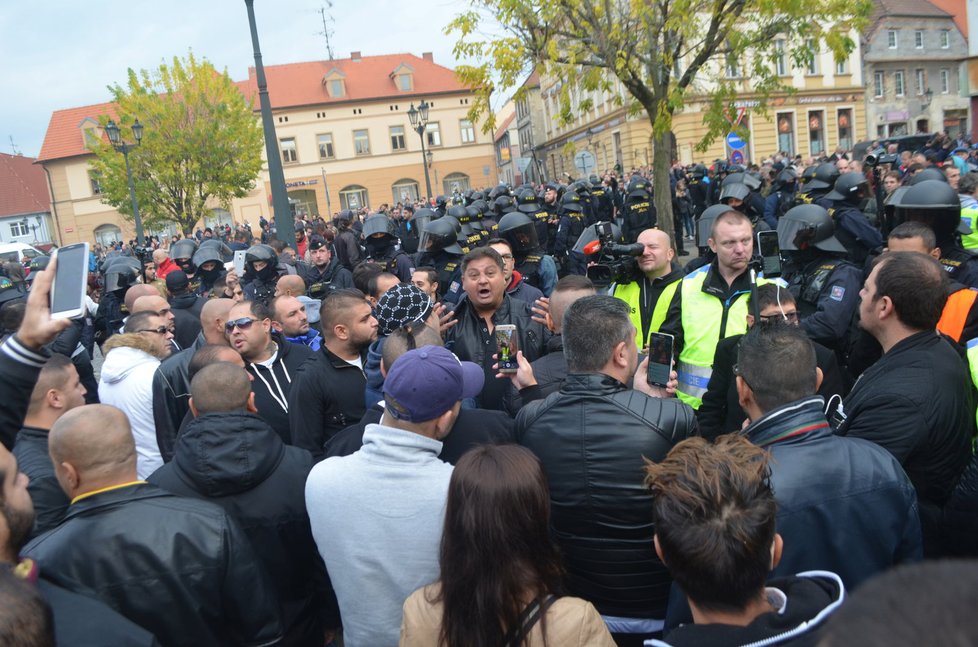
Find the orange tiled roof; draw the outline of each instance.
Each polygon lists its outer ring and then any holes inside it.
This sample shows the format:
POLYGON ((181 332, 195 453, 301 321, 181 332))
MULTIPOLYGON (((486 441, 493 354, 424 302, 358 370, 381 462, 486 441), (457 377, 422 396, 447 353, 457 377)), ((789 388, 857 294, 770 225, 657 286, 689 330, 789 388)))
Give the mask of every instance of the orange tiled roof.
POLYGON ((0 217, 24 214, 50 212, 50 198, 43 169, 34 164, 34 158, 0 153, 0 217))
POLYGON ((502 122, 500 126, 498 126, 494 134, 494 142, 499 140, 506 132, 516 116, 515 111, 512 111, 502 122))
MULTIPOLYGON (((326 61, 318 61, 266 66, 265 71, 273 109, 315 105, 370 101, 391 98, 413 101, 436 94, 467 91, 456 79, 453 69, 436 64, 428 58, 403 53, 326 61), (345 86, 345 96, 336 98, 330 97, 322 81, 324 76, 335 69, 341 73, 345 86), (399 91, 391 74, 403 63, 413 69, 413 90, 405 92, 399 91)), ((77 127, 87 116, 94 119, 103 114, 115 115, 110 102, 95 105, 56 111, 52 115, 38 160, 45 161, 87 154, 82 131, 77 127)), ((257 82, 254 68, 249 68, 249 79, 235 83, 246 96, 252 98, 257 109, 257 82)))

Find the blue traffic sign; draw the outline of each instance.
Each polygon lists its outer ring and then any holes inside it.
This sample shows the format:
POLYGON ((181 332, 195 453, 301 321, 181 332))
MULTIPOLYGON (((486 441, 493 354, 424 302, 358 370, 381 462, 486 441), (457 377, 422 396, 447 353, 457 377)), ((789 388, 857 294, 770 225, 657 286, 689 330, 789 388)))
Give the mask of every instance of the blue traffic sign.
POLYGON ((726 140, 727 146, 735 150, 744 148, 747 144, 745 140, 744 140, 734 132, 727 133, 726 140))
POLYGON ((740 150, 736 150, 731 153, 730 160, 732 164, 744 164, 744 155, 740 150))

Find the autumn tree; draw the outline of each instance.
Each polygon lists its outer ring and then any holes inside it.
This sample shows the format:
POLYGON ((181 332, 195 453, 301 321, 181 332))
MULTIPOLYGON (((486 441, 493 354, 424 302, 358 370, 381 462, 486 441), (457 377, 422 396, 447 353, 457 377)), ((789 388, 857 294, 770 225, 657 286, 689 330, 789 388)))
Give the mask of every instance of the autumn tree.
MULTIPOLYGON (((131 126, 137 118, 144 127, 141 144, 129 154, 141 218, 149 229, 175 222, 182 231, 190 231, 209 211, 209 207, 218 204, 227 208, 233 198, 245 196, 254 186, 262 166, 262 128, 255 116, 250 98, 245 96, 225 72, 218 72, 210 62, 196 59, 191 52, 185 59, 174 57, 170 65, 162 64, 154 70, 129 71, 127 84, 110 86, 116 114, 124 138, 132 141, 131 126)), ((87 144, 95 156, 92 169, 100 176, 103 201, 115 207, 129 220, 133 219, 123 156, 114 151, 108 140, 92 138, 87 144)), ((103 126, 111 119, 105 114, 100 119, 103 126)))
MULTIPOLYGON (((775 60, 781 57, 796 67, 805 67, 819 50, 829 49, 840 62, 855 48, 855 38, 869 15, 872 0, 569 0, 470 0, 471 8, 457 16, 445 30, 456 35, 455 56, 479 63, 456 68, 460 80, 475 91, 477 98, 470 112, 472 117, 487 116, 484 128, 493 129, 490 99, 495 88, 514 88, 532 69, 561 81, 559 121, 569 123, 574 117, 574 110, 587 111, 593 107, 590 98, 572 106, 571 89, 611 91, 617 78, 629 94, 617 99, 633 113, 644 113, 651 124, 655 197, 659 226, 671 234, 673 226, 669 173, 672 155, 670 135, 673 115, 692 97, 708 99, 700 151, 731 128, 728 116, 743 79, 729 79, 724 73, 727 62, 738 66, 764 112, 768 98, 773 92, 790 91, 776 71, 775 60)), ((514 98, 520 99, 525 90, 521 87, 514 98)))

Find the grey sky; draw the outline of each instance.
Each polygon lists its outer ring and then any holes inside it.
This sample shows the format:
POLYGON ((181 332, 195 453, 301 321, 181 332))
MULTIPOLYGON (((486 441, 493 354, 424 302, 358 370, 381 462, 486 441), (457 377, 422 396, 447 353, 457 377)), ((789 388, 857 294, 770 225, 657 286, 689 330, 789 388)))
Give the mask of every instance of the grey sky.
MULTIPOLYGON (((0 104, 0 152, 12 152, 10 136, 19 151, 28 156, 38 155, 52 111, 106 101, 109 97, 106 86, 125 81, 127 68, 150 68, 192 49, 196 56, 206 58, 220 68, 226 68, 234 81, 246 79, 248 67, 254 64, 244 0, 168 0, 161 2, 106 0, 51 0, 42 4, 4 0, 0 14, 0 87, 5 98, 0 104)), ((468 3, 450 0, 334 0, 331 43, 336 58, 347 58, 351 51, 361 51, 364 56, 401 52, 433 51, 435 62, 454 68, 453 37, 443 36, 444 26, 468 3)), ((322 0, 254 0, 264 64, 269 65, 327 58, 319 8, 325 5, 322 0)))

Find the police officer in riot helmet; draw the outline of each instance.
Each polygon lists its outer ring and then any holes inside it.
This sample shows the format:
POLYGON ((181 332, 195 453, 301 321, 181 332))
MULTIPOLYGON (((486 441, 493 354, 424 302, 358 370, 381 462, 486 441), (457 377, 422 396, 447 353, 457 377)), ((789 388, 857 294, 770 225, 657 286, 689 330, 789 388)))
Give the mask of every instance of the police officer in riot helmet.
POLYGON ((978 256, 973 255, 962 247, 960 237, 962 225, 961 221, 960 204, 956 191, 946 182, 935 180, 925 180, 908 187, 898 195, 894 195, 895 220, 897 224, 908 221, 921 222, 934 230, 940 252, 939 261, 951 279, 969 287, 978 288, 978 256))
POLYGON ((655 227, 657 220, 656 210, 652 202, 652 188, 649 181, 638 175, 634 175, 629 181, 626 188, 626 196, 623 207, 623 213, 622 232, 626 243, 633 243, 637 238, 638 234, 647 229, 655 227))
POLYGON ((309 241, 309 262, 296 265, 305 283, 308 297, 323 300, 330 290, 353 288, 352 273, 340 264, 331 251, 330 246, 324 237, 320 235, 312 235, 309 241))
POLYGON ((798 173, 793 167, 787 167, 779 172, 775 179, 771 191, 766 199, 763 216, 765 221, 775 229, 778 220, 795 204, 798 180, 798 173))
MULTIPOLYGON (((539 245, 534 221, 525 213, 516 211, 505 215, 500 219, 497 231, 499 236, 510 244, 514 257, 514 269, 519 272, 527 283, 542 291, 545 296, 549 296, 557 282, 557 268, 553 258, 545 253, 539 245)), ((572 246, 575 239, 570 242, 572 246)))
POLYGON ((580 198, 580 203, 582 210, 585 225, 589 225, 595 222, 591 201, 590 184, 584 180, 580 180, 570 184, 569 189, 577 193, 580 198))
POLYGON ((731 209, 725 205, 721 204, 716 204, 709 207, 695 220, 695 244, 698 250, 698 256, 689 261, 684 268, 685 273, 690 273, 696 269, 712 263, 716 256, 710 247, 708 242, 711 236, 711 231, 713 223, 719 215, 731 209))
POLYGON ((193 262, 192 258, 197 249, 197 243, 192 239, 188 238, 184 238, 171 245, 169 253, 170 258, 182 269, 190 280, 196 275, 197 267, 193 262))
POLYGON ((584 206, 584 200, 572 184, 564 195, 561 204, 561 212, 556 235, 555 246, 555 256, 559 261, 564 270, 564 274, 586 275, 587 259, 583 254, 573 250, 574 246, 588 224, 584 206))
POLYGON ((274 296, 276 284, 280 275, 295 273, 294 268, 281 264, 275 251, 270 245, 258 244, 251 247, 246 251, 245 260, 245 272, 241 280, 242 289, 247 299, 269 303, 274 296))
POLYGON ((535 224, 538 240, 538 244, 541 249, 548 249, 548 223, 550 215, 541 205, 536 194, 532 188, 524 188, 517 193, 517 210, 522 213, 526 214, 535 224))
POLYGON ((376 213, 366 218, 363 227, 363 238, 368 261, 376 262, 384 266, 386 272, 394 274, 403 282, 410 282, 414 269, 414 265, 407 253, 397 247, 397 226, 386 214, 376 213))
POLYGON ((695 164, 689 175, 687 186, 694 210, 694 219, 698 218, 706 209, 710 204, 709 200, 711 183, 706 166, 702 164, 695 164))
POLYGON ((517 206, 512 197, 507 194, 502 194, 493 199, 492 204, 492 211, 497 220, 497 221, 507 214, 517 210, 517 206))
POLYGON ((444 195, 438 195, 435 200, 435 204, 434 211, 440 216, 445 216, 448 206, 448 198, 444 195))
POLYGON ((831 191, 840 175, 840 171, 834 162, 825 162, 815 167, 810 180, 804 183, 798 190, 796 202, 800 204, 816 203, 827 209, 832 209, 833 204, 819 202, 831 191))
POLYGON ((610 190, 605 186, 600 178, 596 175, 589 176, 592 216, 595 222, 613 221, 614 215, 614 206, 610 190))
POLYGON ((463 294, 460 267, 464 251, 457 241, 460 230, 450 216, 429 220, 423 225, 419 242, 419 250, 416 256, 415 267, 434 267, 438 274, 439 298, 451 304, 456 304, 463 294))
POLYGON ((808 204, 791 208, 779 219, 777 230, 780 249, 787 259, 782 274, 795 298, 801 319, 801 325, 812 340, 832 349, 841 356, 847 349, 850 330, 860 302, 859 292, 863 286, 864 276, 862 268, 849 260, 849 252, 838 236, 839 231, 827 210, 818 205, 808 204))
POLYGON ((197 272, 194 278, 190 280, 189 291, 199 296, 207 294, 213 287, 215 281, 226 276, 225 264, 233 259, 233 253, 228 245, 217 239, 208 239, 203 242, 193 256, 192 261, 197 268, 197 272))
POLYGON ((880 250, 884 241, 878 229, 869 222, 862 210, 863 203, 869 197, 869 188, 865 177, 859 172, 849 172, 839 176, 832 191, 815 203, 827 209, 835 224, 835 236, 845 247, 849 254, 849 259, 861 266, 870 254, 880 250))
POLYGON ((734 172, 728 174, 721 184, 719 203, 724 204, 748 216, 751 220, 755 231, 772 229, 776 228, 776 222, 769 223, 763 219, 764 209, 764 200, 758 193, 762 185, 760 178, 752 174, 744 172, 734 172))
POLYGON ((111 259, 105 267, 103 289, 102 295, 94 320, 94 325, 96 341, 101 345, 121 328, 128 314, 124 302, 125 295, 129 288, 137 283, 141 265, 138 260, 130 257, 118 256, 111 259))
POLYGON ((474 248, 482 245, 487 238, 483 238, 482 232, 474 227, 470 223, 471 213, 467 208, 460 205, 456 205, 449 208, 446 217, 450 219, 454 219, 458 224, 458 240, 463 252, 467 252, 474 248))

